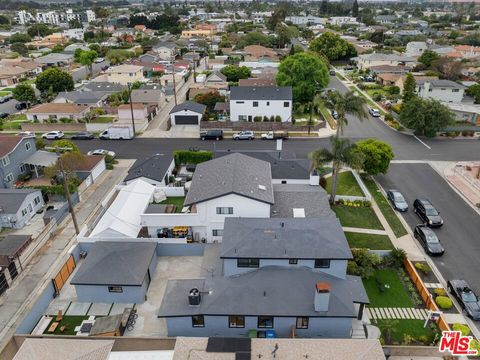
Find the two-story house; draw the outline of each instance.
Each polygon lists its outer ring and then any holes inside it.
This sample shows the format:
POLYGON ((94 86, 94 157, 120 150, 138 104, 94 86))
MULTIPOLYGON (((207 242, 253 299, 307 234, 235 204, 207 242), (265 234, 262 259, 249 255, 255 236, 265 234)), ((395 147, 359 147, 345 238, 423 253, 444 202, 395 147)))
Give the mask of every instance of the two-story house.
POLYGON ((131 65, 119 65, 111 67, 106 71, 107 77, 108 82, 115 83, 119 83, 123 85, 131 84, 135 82, 144 80, 143 73, 143 66, 131 65))
POLYGON ((353 321, 362 317, 364 307, 369 301, 360 277, 346 275, 347 262, 352 255, 338 219, 292 218, 263 219, 247 218, 230 218, 225 221, 224 239, 221 245, 220 256, 223 261, 223 275, 215 275, 199 279, 169 280, 158 316, 166 319, 168 336, 219 336, 290 337, 319 338, 351 338, 353 321))
POLYGON ((387 65, 394 66, 403 65, 412 68, 416 65, 416 58, 404 55, 394 54, 372 53, 370 54, 363 54, 358 56, 351 59, 353 61, 357 64, 358 68, 363 70, 368 69, 375 66, 387 65))
POLYGON ((23 163, 26 159, 36 152, 35 137, 1 136, 0 139, 0 188, 11 188, 19 176, 23 174, 28 174, 30 171, 29 166, 23 163))
POLYGON ((465 86, 449 80, 421 80, 416 83, 416 91, 418 95, 422 98, 431 98, 439 101, 455 103, 460 103, 464 96, 465 86))
POLYGON ((21 229, 36 213, 40 209, 44 206, 44 202, 41 191, 36 189, 0 189, 0 229, 5 228, 21 229))
POLYGON ((225 218, 232 217, 249 217, 270 218, 270 208, 274 201, 270 163, 237 153, 229 155, 214 159, 197 165, 191 184, 183 205, 186 211, 182 213, 164 213, 164 207, 152 203, 141 216, 141 224, 147 228, 150 237, 158 237, 163 228, 179 226, 191 227, 194 240, 208 242, 221 241, 222 237, 225 218))
POLYGON ((268 86, 258 87, 240 86, 231 88, 230 97, 230 121, 247 121, 251 122, 260 117, 263 119, 265 117, 278 119, 279 116, 281 122, 291 122, 292 116, 292 87, 286 87, 268 86))
POLYGON ((175 43, 171 42, 160 42, 152 46, 152 51, 157 54, 160 60, 172 62, 175 58, 176 52, 177 47, 175 43))

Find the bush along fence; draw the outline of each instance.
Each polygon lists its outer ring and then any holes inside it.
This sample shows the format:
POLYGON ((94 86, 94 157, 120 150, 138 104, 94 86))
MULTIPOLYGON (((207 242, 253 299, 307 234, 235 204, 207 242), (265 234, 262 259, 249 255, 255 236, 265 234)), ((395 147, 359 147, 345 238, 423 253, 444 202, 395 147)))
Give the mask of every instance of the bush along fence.
MULTIPOLYGON (((309 127, 308 125, 296 125, 290 122, 250 122, 240 121, 236 122, 228 121, 201 121, 200 126, 200 130, 217 129, 236 131, 250 130, 255 131, 287 131, 304 132, 308 131, 309 127)), ((325 127, 325 122, 310 126, 310 131, 317 131, 320 129, 325 127)))
MULTIPOLYGON (((439 311, 439 309, 433 298, 419 275, 415 267, 411 261, 405 258, 404 265, 406 270, 411 279, 418 291, 427 308, 432 311, 439 311)), ((445 318, 442 314, 439 319, 436 321, 437 325, 441 331, 450 331, 450 327, 445 319, 445 318)))

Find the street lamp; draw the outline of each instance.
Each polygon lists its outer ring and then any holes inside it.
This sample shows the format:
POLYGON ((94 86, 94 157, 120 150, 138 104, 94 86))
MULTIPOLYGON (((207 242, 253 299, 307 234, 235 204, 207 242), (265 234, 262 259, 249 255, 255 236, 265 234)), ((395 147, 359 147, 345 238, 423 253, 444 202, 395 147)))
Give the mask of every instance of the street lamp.
POLYGON ((131 118, 133 130, 133 137, 135 137, 136 130, 135 127, 134 116, 132 100, 131 96, 132 88, 131 90, 132 85, 129 81, 127 84, 128 88, 129 99, 131 114, 131 118))

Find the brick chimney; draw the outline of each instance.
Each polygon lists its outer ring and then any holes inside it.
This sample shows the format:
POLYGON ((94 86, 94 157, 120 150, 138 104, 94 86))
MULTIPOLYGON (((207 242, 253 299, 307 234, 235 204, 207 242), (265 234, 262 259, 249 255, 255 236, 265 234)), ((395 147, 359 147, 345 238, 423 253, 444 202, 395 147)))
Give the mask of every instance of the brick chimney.
POLYGON ((317 282, 315 288, 314 307, 316 312, 323 312, 328 311, 330 294, 330 290, 331 288, 329 283, 327 282, 317 282))

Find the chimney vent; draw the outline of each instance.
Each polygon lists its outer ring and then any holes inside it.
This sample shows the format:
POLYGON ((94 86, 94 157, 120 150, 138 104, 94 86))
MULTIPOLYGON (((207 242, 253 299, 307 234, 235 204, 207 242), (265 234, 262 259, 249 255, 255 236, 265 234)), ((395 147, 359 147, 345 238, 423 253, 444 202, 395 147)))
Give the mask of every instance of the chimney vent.
POLYGON ((329 305, 330 290, 331 290, 330 284, 327 282, 317 282, 315 288, 314 305, 315 311, 320 312, 324 312, 328 311, 329 305))
POLYGON ((198 306, 200 305, 201 297, 200 291, 196 288, 192 288, 194 289, 191 289, 188 296, 189 304, 191 306, 198 306))

